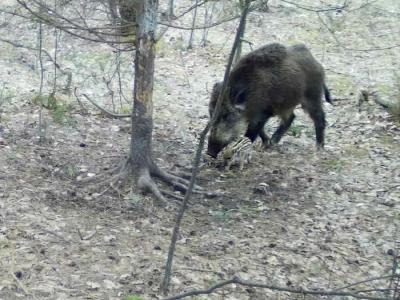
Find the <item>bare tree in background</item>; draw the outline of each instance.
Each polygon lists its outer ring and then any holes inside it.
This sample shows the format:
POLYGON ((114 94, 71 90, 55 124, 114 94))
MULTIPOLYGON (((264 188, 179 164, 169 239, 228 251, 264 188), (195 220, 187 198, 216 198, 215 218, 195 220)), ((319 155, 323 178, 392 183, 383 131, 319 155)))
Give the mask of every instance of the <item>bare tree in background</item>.
POLYGON ((174 19, 175 18, 174 11, 174 0, 169 0, 168 7, 168 16, 170 19, 174 19))
POLYGON ((201 46, 204 47, 207 45, 207 37, 209 29, 209 28, 206 27, 212 22, 213 18, 213 16, 216 4, 216 1, 212 1, 211 4, 212 5, 207 5, 205 6, 204 19, 204 23, 205 27, 203 28, 202 39, 200 43, 201 46))
POLYGON ((192 27, 190 33, 190 37, 189 39, 187 48, 190 49, 193 47, 193 43, 194 29, 196 22, 197 17, 198 5, 199 0, 195 0, 195 7, 194 9, 192 23, 192 27))

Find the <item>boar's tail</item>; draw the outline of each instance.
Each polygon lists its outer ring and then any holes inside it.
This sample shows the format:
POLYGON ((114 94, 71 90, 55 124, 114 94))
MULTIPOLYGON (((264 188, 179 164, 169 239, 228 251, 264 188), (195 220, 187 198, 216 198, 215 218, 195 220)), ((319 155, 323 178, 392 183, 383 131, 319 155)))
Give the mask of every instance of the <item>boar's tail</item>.
POLYGON ((325 99, 328 103, 333 104, 332 101, 331 95, 329 90, 325 83, 324 82, 323 87, 325 99))

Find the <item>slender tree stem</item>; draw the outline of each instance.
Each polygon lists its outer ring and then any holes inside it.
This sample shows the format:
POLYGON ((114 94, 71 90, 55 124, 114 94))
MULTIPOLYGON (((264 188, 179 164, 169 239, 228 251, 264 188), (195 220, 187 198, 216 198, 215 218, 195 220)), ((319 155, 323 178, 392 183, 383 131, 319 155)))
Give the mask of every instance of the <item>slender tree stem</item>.
POLYGON ((222 95, 226 89, 227 81, 238 44, 240 38, 240 34, 243 30, 244 21, 247 15, 250 2, 250 0, 246 0, 245 8, 243 9, 236 35, 228 61, 228 63, 225 71, 223 87, 216 105, 215 112, 210 122, 209 122, 201 133, 193 165, 192 175, 190 181, 189 186, 185 194, 183 202, 179 212, 176 218, 176 222, 173 231, 166 264, 165 268, 164 277, 161 285, 161 289, 164 294, 167 294, 170 283, 172 271, 172 267, 174 254, 182 220, 190 199, 198 170, 200 160, 205 141, 205 138, 210 128, 215 121, 220 109, 222 100, 222 95))

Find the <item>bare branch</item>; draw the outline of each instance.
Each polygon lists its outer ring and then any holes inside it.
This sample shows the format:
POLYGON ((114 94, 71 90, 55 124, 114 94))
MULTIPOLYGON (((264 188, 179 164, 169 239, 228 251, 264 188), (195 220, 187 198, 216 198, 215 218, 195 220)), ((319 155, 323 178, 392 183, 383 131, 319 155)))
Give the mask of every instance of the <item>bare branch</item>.
POLYGON ((169 23, 159 22, 159 24, 165 26, 174 28, 179 29, 186 30, 206 29, 210 28, 215 27, 223 23, 232 21, 236 19, 240 18, 240 15, 234 15, 236 16, 232 16, 211 24, 202 26, 198 26, 192 27, 193 26, 188 27, 184 26, 176 25, 169 23))
POLYGON ((175 19, 178 19, 182 17, 193 10, 198 8, 198 7, 202 6, 206 3, 210 1, 207 0, 206 0, 196 3, 180 14, 181 15, 175 16, 175 19))
MULTIPOLYGON (((0 41, 6 43, 7 43, 15 47, 16 48, 20 48, 29 50, 34 51, 38 51, 38 48, 29 46, 13 41, 6 39, 0 38, 0 41)), ((40 50, 45 54, 50 61, 54 63, 58 70, 64 74, 67 74, 67 72, 63 71, 60 66, 56 61, 54 61, 52 57, 49 53, 49 52, 44 49, 40 50)))
POLYGON ((111 117, 116 118, 130 118, 131 116, 131 114, 117 114, 110 111, 102 107, 88 96, 86 94, 82 94, 86 99, 102 112, 111 117))
POLYGON ((362 49, 350 48, 345 46, 339 39, 333 30, 324 22, 319 12, 317 12, 318 17, 323 26, 325 27, 332 36, 338 45, 343 49, 348 51, 367 52, 377 51, 388 50, 400 47, 400 44, 384 47, 375 47, 362 49))
MULTIPOLYGON (((292 288, 277 286, 265 283, 244 280, 238 277, 234 277, 228 280, 222 281, 206 289, 200 290, 194 290, 170 297, 163 299, 164 300, 173 300, 182 299, 191 296, 210 294, 216 290, 230 284, 237 284, 242 286, 251 287, 270 289, 271 290, 296 294, 308 295, 331 296, 335 296, 350 297, 358 299, 377 300, 391 300, 391 298, 370 296, 366 295, 359 295, 358 293, 348 292, 342 292, 333 290, 324 291, 326 290, 311 290, 299 288, 292 288)), ((399 278, 399 275, 395 276, 399 278)))
POLYGON ((325 8, 318 8, 310 6, 303 5, 298 3, 287 0, 281 0, 281 2, 282 2, 293 5, 300 9, 308 11, 320 13, 322 12, 335 11, 342 10, 348 7, 348 4, 346 0, 343 5, 333 7, 325 8))
MULTIPOLYGON (((112 36, 116 37, 121 36, 126 36, 123 34, 119 34, 112 32, 103 32, 99 31, 95 28, 88 28, 75 23, 68 19, 54 12, 57 18, 59 18, 70 24, 72 26, 67 26, 64 24, 60 24, 53 15, 47 14, 49 15, 44 16, 41 14, 34 11, 26 2, 21 0, 16 1, 30 14, 34 17, 41 21, 45 24, 50 25, 67 33, 75 37, 94 42, 97 42, 109 44, 131 44, 131 41, 122 41, 114 39, 110 40, 102 37, 102 35, 107 36, 112 36), (79 30, 90 34, 94 34, 97 38, 93 38, 79 33, 74 32, 74 30, 79 30)), ((15 14, 21 17, 28 18, 20 14, 10 12, 8 13, 15 14)), ((116 27, 109 27, 110 30, 115 30, 116 27)), ((43 9, 47 10, 47 6, 43 9)))
MULTIPOLYGON (((370 282, 384 279, 393 278, 393 275, 388 275, 384 276, 374 277, 364 280, 353 283, 350 284, 336 289, 334 289, 334 291, 338 291, 348 289, 350 287, 351 287, 365 283, 366 283, 370 282)), ((399 277, 398 275, 397 277, 399 277)))

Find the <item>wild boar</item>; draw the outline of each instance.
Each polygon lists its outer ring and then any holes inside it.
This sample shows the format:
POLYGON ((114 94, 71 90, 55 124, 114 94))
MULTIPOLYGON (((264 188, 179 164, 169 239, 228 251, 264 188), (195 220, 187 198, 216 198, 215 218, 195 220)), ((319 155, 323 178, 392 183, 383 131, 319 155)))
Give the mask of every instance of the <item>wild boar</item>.
MULTIPOLYGON (((319 148, 324 147, 324 130, 326 125, 325 116, 322 106, 322 95, 325 94, 326 101, 331 103, 331 97, 325 82, 325 77, 323 67, 312 55, 304 45, 297 45, 286 47, 277 43, 273 43, 264 46, 245 55, 233 68, 229 75, 226 92, 223 96, 221 109, 210 131, 207 154, 215 158, 221 150, 230 143, 243 135, 249 138, 253 142, 259 135, 265 146, 278 143, 281 138, 291 125, 295 117, 293 112, 298 103, 306 111, 314 122, 316 135, 316 143, 319 148), (279 116, 281 120, 280 124, 270 139, 264 132, 264 125, 271 116, 279 116)), ((220 81, 214 85, 209 105, 210 118, 213 115, 217 100, 221 91, 222 85, 220 81)))

